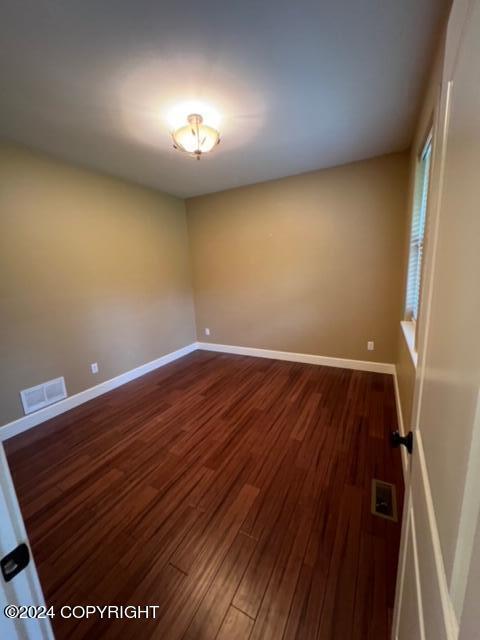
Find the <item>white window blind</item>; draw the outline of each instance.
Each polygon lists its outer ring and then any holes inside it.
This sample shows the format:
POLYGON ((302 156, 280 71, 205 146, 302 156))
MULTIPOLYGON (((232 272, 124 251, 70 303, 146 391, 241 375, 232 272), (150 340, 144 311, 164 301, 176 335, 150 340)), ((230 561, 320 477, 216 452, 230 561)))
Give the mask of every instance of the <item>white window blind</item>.
POLYGON ((422 261, 424 246, 426 217, 429 185, 432 146, 430 135, 418 161, 416 173, 414 199, 414 206, 411 231, 406 303, 406 314, 409 319, 417 320, 419 307, 422 270, 422 261))

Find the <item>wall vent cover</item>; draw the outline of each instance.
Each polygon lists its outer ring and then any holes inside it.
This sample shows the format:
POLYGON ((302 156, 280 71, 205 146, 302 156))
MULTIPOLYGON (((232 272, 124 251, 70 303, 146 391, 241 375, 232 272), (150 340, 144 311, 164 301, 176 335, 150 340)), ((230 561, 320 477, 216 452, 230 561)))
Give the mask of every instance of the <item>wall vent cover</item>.
POLYGON ((20 394, 25 415, 29 414, 54 403, 67 397, 67 394, 64 377, 60 377, 46 382, 28 389, 22 390, 20 394))
POLYGON ((395 485, 376 479, 372 479, 372 491, 371 510, 374 515, 393 521, 397 522, 397 509, 395 485))

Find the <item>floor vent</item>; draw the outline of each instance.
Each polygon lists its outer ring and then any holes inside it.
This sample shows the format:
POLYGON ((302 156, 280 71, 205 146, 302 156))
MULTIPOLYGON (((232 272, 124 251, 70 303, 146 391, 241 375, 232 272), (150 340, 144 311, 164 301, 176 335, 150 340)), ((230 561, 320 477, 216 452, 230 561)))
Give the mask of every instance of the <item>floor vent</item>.
POLYGON ((29 414, 54 403, 67 397, 64 377, 60 377, 49 381, 28 389, 22 390, 20 393, 25 415, 29 414))
POLYGON ((393 521, 397 522, 397 509, 395 485, 376 479, 372 479, 372 491, 371 510, 374 515, 393 521))

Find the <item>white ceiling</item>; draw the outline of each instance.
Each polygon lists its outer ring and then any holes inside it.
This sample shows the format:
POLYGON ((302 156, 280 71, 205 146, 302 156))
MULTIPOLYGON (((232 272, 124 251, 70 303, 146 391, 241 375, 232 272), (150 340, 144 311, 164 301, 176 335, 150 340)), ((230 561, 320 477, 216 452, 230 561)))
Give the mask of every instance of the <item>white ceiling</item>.
POLYGON ((0 135, 55 154, 54 155, 186 197, 344 163, 406 148, 410 143, 421 92, 448 4, 448 0, 206 0, 202 2, 161 0, 3 0, 0 21, 0 135), (222 143, 214 153, 198 162, 173 150, 169 134, 168 113, 174 104, 198 99, 216 108, 221 116, 222 143))

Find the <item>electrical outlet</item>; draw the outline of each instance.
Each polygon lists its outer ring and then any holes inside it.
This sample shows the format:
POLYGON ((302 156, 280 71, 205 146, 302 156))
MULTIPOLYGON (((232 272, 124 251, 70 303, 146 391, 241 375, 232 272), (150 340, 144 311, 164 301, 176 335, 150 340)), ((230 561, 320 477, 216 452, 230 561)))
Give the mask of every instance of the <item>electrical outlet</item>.
POLYGON ((374 349, 374 341, 368 341, 367 344, 367 350, 369 351, 373 351, 374 349))
POLYGON ((93 363, 90 365, 91 371, 93 374, 97 374, 99 370, 98 363, 93 363))
POLYGON ((208 336, 210 335, 210 330, 209 328, 205 328, 205 335, 208 336))

